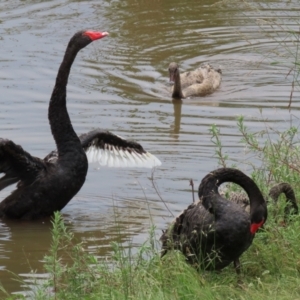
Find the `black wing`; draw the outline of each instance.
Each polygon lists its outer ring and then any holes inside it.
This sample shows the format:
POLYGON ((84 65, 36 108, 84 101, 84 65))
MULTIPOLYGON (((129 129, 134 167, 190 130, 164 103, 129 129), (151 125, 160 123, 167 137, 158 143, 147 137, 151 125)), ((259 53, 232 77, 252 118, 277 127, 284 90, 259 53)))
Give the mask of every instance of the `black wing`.
POLYGON ((101 165, 106 165, 110 167, 145 167, 150 168, 161 165, 161 162, 153 155, 145 150, 139 143, 132 141, 124 139, 112 133, 107 131, 102 131, 97 129, 85 134, 80 136, 81 143, 87 155, 89 162, 97 162, 101 165))
MULTIPOLYGON (((145 150, 139 143, 124 139, 110 132, 97 129, 81 135, 79 137, 81 144, 87 155, 89 163, 97 162, 101 165, 105 165, 111 167, 143 167, 150 168, 161 165, 161 161, 153 155, 145 150)), ((45 157, 44 161, 51 161, 57 159, 57 152, 53 151, 45 157)))
POLYGON ((0 178, 0 191, 6 187, 19 181, 21 181, 27 184, 31 184, 38 176, 40 171, 45 168, 45 163, 41 159, 31 156, 28 152, 24 151, 22 147, 9 140, 5 139, 0 139, 0 173, 6 174, 0 178))

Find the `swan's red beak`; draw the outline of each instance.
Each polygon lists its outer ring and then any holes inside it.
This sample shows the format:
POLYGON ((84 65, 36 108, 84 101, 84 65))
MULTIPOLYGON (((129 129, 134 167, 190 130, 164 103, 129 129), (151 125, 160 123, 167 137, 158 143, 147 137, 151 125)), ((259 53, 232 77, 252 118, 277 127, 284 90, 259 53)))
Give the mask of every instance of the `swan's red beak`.
POLYGON ((90 31, 85 31, 83 34, 83 35, 87 35, 92 41, 97 40, 109 35, 109 33, 107 32, 90 31))
POLYGON ((264 224, 264 220, 260 221, 262 222, 256 223, 252 223, 250 227, 250 232, 254 235, 260 227, 264 224))

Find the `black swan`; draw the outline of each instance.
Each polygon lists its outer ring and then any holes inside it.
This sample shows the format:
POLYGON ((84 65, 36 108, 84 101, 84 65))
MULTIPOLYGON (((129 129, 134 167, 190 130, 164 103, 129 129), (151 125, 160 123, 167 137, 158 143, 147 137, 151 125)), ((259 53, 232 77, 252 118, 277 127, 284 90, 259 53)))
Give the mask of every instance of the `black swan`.
POLYGON ((204 96, 212 93, 220 86, 222 77, 222 73, 220 69, 216 70, 208 64, 204 65, 200 67, 195 70, 187 72, 180 74, 179 68, 177 63, 173 62, 169 65, 168 71, 169 69, 170 83, 174 85, 171 90, 173 98, 186 98, 192 96, 204 96))
MULTIPOLYGON (((297 202, 294 191, 290 184, 288 183, 279 183, 272 187, 269 192, 269 197, 276 203, 277 203, 279 196, 283 193, 285 194, 286 200, 286 205, 284 209, 284 219, 287 220, 289 215, 296 214, 298 214, 298 207, 297 202)), ((229 200, 234 202, 240 204, 245 211, 250 212, 250 207, 249 200, 246 194, 242 192, 231 192, 229 195, 229 200)))
POLYGON ((239 273, 239 258, 243 252, 249 248, 257 231, 265 222, 267 218, 267 209, 265 201, 261 192, 253 180, 237 169, 227 168, 222 168, 214 171, 205 176, 199 185, 198 194, 200 200, 190 205, 176 218, 168 229, 164 231, 161 237, 162 245, 162 257, 166 254, 168 250, 173 249, 180 250, 186 257, 188 262, 197 268, 219 270, 233 262, 238 273, 239 273), (241 206, 220 196, 218 188, 223 182, 233 182, 241 186, 248 194, 250 201, 250 215, 243 210, 241 206))
POLYGON ((95 130, 78 137, 73 128, 66 107, 66 88, 71 67, 78 52, 92 42, 108 35, 108 32, 88 31, 79 31, 70 39, 62 62, 59 69, 49 105, 48 116, 51 129, 57 148, 43 159, 32 156, 10 140, 6 139, 0 139, 0 173, 6 174, 0 178, 0 190, 12 184, 17 183, 16 189, 0 203, 0 217, 15 219, 35 219, 49 216, 63 208, 81 188, 85 181, 88 168, 87 152, 92 160, 98 159, 99 153, 109 165, 114 158, 118 165, 133 166, 146 164, 148 166, 160 165, 160 161, 146 151, 137 143, 124 140, 108 132, 95 130), (106 154, 109 149, 113 155, 106 154))

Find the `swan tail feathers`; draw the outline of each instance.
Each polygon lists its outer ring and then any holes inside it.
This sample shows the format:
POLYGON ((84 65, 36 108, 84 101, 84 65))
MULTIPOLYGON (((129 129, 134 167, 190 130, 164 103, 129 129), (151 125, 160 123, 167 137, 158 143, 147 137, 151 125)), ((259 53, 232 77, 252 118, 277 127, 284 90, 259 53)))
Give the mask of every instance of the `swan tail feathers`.
POLYGON ((41 159, 32 156, 21 147, 10 140, 0 138, 0 173, 6 174, 0 178, 0 191, 6 187, 19 181, 29 184, 33 182, 37 178, 41 171, 45 169, 46 167, 44 163, 41 159))

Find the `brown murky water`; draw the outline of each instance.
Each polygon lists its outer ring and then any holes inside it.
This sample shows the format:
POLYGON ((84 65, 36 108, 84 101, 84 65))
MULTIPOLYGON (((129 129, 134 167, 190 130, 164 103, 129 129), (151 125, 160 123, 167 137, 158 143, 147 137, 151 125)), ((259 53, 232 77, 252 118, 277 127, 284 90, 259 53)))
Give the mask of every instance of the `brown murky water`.
MULTIPOLYGON (((211 5, 216 1, 174 1, 169 0, 137 1, 132 0, 120 1, 23 1, 13 0, 0 2, 0 41, 1 45, 0 66, 1 83, 0 88, 0 137, 11 139, 33 155, 43 157, 55 147, 47 119, 48 103, 57 70, 67 43, 72 34, 78 30, 88 28, 110 31, 109 37, 91 45, 79 53, 72 69, 68 89, 68 107, 74 127, 79 134, 98 127, 138 141, 148 150, 160 158, 163 164, 153 174, 161 195, 175 215, 191 202, 189 179, 193 178, 196 185, 207 172, 218 166, 208 128, 213 124, 217 124, 221 130, 225 150, 243 170, 247 171, 236 125, 236 116, 244 114, 248 128, 260 131, 265 125, 261 120, 260 109, 268 125, 281 129, 288 128, 291 119, 296 126, 299 120, 295 117, 299 108, 298 94, 295 90, 291 114, 287 108, 291 90, 292 72, 286 77, 293 64, 295 50, 294 37, 287 33, 287 29, 299 30, 299 18, 298 1, 264 1, 255 4, 260 10, 252 10, 244 4, 211 5), (202 98, 187 99, 179 103, 172 101, 167 89, 167 68, 170 61, 177 61, 183 70, 191 70, 206 61, 223 70, 223 80, 220 89, 212 95, 202 98), (283 25, 271 27, 268 23, 256 23, 263 18, 283 25), (278 40, 285 41, 285 46, 278 47, 278 40)), ((157 236, 172 218, 152 187, 150 170, 118 169, 100 168, 91 164, 85 185, 78 194, 62 211, 76 237, 86 242, 88 251, 110 256, 110 241, 129 241, 137 246, 145 240, 149 226, 152 221, 157 225, 157 236), (119 221, 116 227, 115 218, 119 221)), ((30 282, 36 278, 43 278, 42 259, 50 244, 50 224, 41 222, 0 222, 0 281, 9 292, 21 291, 25 288, 12 279, 11 271, 30 282), (30 270, 36 271, 35 275, 30 274, 30 270)), ((1 199, 11 192, 11 188, 1 191, 1 199)))

